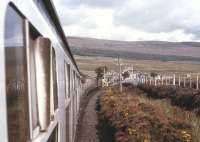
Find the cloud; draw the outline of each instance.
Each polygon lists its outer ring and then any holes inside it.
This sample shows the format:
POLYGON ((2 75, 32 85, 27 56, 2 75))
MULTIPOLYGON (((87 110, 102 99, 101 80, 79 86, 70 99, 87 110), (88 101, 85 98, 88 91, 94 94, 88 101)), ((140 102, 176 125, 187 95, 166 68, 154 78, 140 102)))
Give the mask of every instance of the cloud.
POLYGON ((54 0, 55 4, 64 28, 66 35, 90 37, 99 38, 119 40, 157 40, 180 41, 184 41, 197 40, 200 36, 200 31, 198 28, 200 24, 200 7, 199 9, 200 1, 198 0, 175 0, 177 1, 171 0, 166 1, 164 0, 139 0, 141 1, 135 0, 84 0, 54 0))
POLYGON ((76 13, 81 13, 85 15, 84 17, 78 17, 80 18, 78 23, 76 23, 68 25, 64 25, 64 30, 65 30, 67 35, 80 36, 92 37, 103 38, 111 38, 111 31, 110 31, 113 27, 112 19, 113 15, 113 10, 109 9, 97 9, 99 8, 94 9, 83 7, 79 7, 79 9, 73 9, 72 11, 76 13))
POLYGON ((76 7, 83 6, 97 8, 108 8, 120 6, 121 4, 126 3, 127 0, 58 0, 57 3, 59 3, 61 5, 65 5, 69 7, 76 7))
POLYGON ((86 19, 84 18, 87 16, 84 12, 83 13, 81 8, 79 9, 71 9, 67 8, 64 6, 59 6, 59 9, 57 10, 59 14, 60 20, 61 18, 61 23, 65 26, 76 24, 81 22, 82 19, 86 19))
POLYGON ((189 1, 185 0, 168 0, 167 2, 162 0, 151 0, 153 1, 146 0, 142 0, 139 2, 135 0, 132 0, 125 6, 116 10, 115 14, 114 15, 114 24, 117 25, 124 25, 139 29, 148 32, 171 32, 178 29, 182 29, 185 32, 191 34, 195 34, 196 36, 200 36, 200 33, 198 29, 198 25, 200 25, 200 17, 199 15, 200 11, 199 7, 197 10, 196 4, 200 4, 198 1, 194 0, 189 1))

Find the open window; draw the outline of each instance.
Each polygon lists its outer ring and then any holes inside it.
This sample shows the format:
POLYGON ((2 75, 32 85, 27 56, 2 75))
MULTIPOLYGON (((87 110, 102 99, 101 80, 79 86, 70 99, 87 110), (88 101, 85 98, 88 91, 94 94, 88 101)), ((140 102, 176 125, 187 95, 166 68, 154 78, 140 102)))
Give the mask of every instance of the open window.
POLYGON ((49 39, 42 37, 40 33, 30 24, 29 25, 29 61, 30 81, 31 99, 32 121, 32 127, 34 131, 34 136, 36 136, 38 132, 36 128, 40 127, 42 131, 46 129, 48 127, 50 121, 54 119, 54 115, 56 110, 58 109, 58 104, 57 83, 56 62, 56 54, 54 49, 51 44, 51 42, 49 39), (46 124, 45 128, 42 126, 44 122, 48 124, 46 124))
POLYGON ((38 104, 39 122, 41 131, 45 131, 48 127, 50 123, 50 121, 54 119, 55 112, 58 107, 57 83, 56 62, 56 54, 54 49, 51 44, 51 41, 47 38, 42 37, 38 37, 36 41, 35 52, 35 60, 36 78, 37 98, 38 104))
POLYGON ((48 127, 50 123, 50 118, 51 112, 50 103, 51 85, 51 42, 49 39, 41 37, 38 37, 36 41, 35 52, 36 79, 36 84, 38 107, 39 120, 40 128, 41 131, 45 131, 48 127))

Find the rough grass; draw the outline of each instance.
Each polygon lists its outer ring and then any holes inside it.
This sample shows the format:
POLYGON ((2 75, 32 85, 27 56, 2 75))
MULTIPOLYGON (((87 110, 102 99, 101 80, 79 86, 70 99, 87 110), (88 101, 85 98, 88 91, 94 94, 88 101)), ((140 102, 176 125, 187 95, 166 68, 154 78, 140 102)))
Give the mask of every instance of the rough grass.
POLYGON ((140 101, 145 103, 147 102, 155 106, 162 108, 166 116, 171 117, 176 119, 177 118, 181 118, 182 120, 190 125, 192 129, 192 137, 194 142, 200 142, 200 118, 194 113, 190 111, 182 111, 184 110, 178 107, 170 105, 170 101, 165 99, 161 100, 156 100, 150 99, 144 96, 141 96, 139 97, 140 101))
MULTIPOLYGON (((122 59, 123 64, 125 65, 134 66, 134 70, 137 70, 147 72, 152 72, 167 73, 165 72, 171 73, 169 72, 173 73, 175 72, 180 74, 195 73, 199 72, 200 68, 199 63, 187 62, 175 61, 177 62, 166 62, 158 60, 133 60, 135 59, 130 60, 126 59, 122 59)), ((104 65, 108 67, 110 69, 108 70, 113 70, 118 71, 118 69, 117 62, 115 58, 97 57, 78 56, 75 56, 75 58, 80 69, 83 71, 87 70, 88 71, 94 71, 100 65, 104 65)), ((193 78, 196 79, 196 77, 193 78)))
POLYGON ((192 132, 192 126, 185 121, 180 118, 176 117, 172 117, 172 115, 167 115, 165 110, 162 108, 161 104, 154 104, 149 102, 147 98, 143 97, 143 92, 137 88, 127 89, 126 93, 122 93, 122 94, 117 91, 113 91, 112 89, 107 90, 104 95, 100 97, 99 103, 100 107, 99 111, 102 118, 107 118, 111 126, 115 128, 115 134, 114 134, 116 142, 184 142, 189 141, 187 142, 193 141, 192 132))
POLYGON ((182 88, 178 88, 171 86, 159 86, 143 85, 139 85, 138 87, 145 92, 147 97, 157 99, 161 99, 168 98, 171 102, 172 105, 178 106, 183 109, 193 111, 200 115, 200 92, 194 89, 182 88))

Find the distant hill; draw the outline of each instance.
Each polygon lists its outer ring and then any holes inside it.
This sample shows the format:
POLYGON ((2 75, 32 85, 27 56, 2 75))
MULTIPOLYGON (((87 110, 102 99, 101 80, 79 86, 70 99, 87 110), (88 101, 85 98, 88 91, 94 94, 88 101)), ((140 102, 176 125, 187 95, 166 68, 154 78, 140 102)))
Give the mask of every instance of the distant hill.
POLYGON ((73 53, 77 55, 86 56, 115 57, 119 56, 123 58, 143 59, 152 60, 156 59, 157 60, 170 61, 183 60, 196 61, 200 61, 200 42, 177 42, 155 41, 120 41, 108 40, 89 38, 71 37, 67 37, 68 42, 73 53))

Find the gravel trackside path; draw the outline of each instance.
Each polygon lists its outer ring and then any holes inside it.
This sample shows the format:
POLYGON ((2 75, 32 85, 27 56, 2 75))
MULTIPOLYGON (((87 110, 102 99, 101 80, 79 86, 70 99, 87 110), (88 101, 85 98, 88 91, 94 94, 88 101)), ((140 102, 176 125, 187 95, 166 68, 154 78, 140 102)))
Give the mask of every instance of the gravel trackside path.
POLYGON ((76 140, 76 142, 98 142, 98 136, 96 127, 98 124, 98 118, 96 110, 96 104, 98 97, 101 93, 101 91, 95 91, 91 93, 93 94, 88 94, 90 95, 86 98, 84 98, 88 101, 85 101, 85 105, 84 103, 81 112, 81 114, 78 126, 78 132, 76 140))

